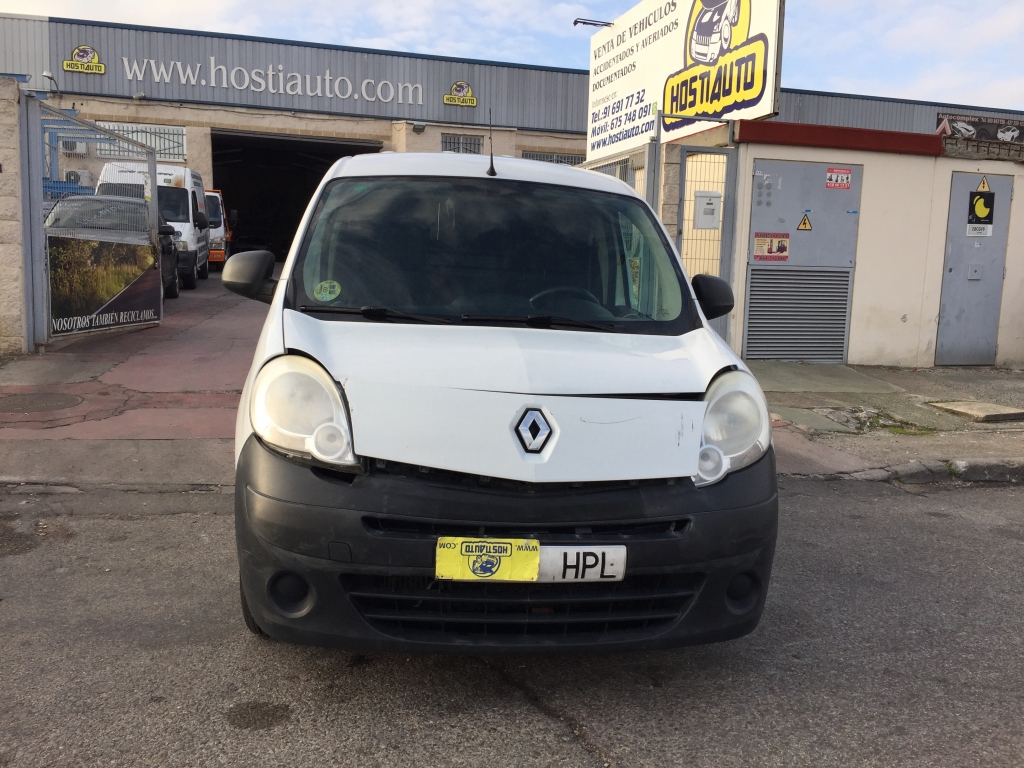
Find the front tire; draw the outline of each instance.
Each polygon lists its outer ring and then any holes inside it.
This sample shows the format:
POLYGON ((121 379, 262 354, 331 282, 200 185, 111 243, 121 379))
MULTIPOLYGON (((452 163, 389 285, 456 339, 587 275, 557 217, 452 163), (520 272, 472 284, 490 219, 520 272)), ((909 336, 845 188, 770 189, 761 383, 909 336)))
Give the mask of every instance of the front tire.
POLYGON ((164 299, 177 299, 180 295, 180 288, 181 278, 179 273, 175 270, 173 282, 169 285, 165 285, 164 292, 164 299))
POLYGON ((732 25, 728 19, 723 21, 721 33, 721 53, 724 54, 730 49, 732 42, 732 25))
POLYGON ((185 289, 192 290, 196 289, 198 284, 198 266, 193 263, 191 271, 183 276, 183 285, 185 289))
POLYGON ((210 268, 210 263, 208 259, 207 259, 202 266, 198 268, 198 275, 199 279, 205 280, 209 278, 210 268))
POLYGON ((257 624, 248 606, 244 591, 240 582, 240 603, 243 620, 248 630, 253 634, 259 636, 264 636, 265 634, 257 624))

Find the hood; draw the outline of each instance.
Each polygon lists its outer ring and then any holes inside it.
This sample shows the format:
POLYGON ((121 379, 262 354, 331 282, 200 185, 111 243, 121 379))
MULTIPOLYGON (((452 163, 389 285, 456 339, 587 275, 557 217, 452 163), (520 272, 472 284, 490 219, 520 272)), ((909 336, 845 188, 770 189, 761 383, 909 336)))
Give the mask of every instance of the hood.
POLYGON ((408 383, 413 379, 418 386, 529 394, 580 395, 703 394, 713 375, 736 360, 726 358, 719 341, 703 328, 680 337, 602 333, 583 331, 476 326, 456 326, 321 320, 290 310, 284 310, 285 347, 301 350, 318 360, 340 382, 353 379, 384 383, 408 383))
POLYGON ((714 374, 737 361, 714 335, 703 329, 678 337, 617 334, 522 328, 469 327, 319 320, 291 310, 283 311, 285 348, 301 351, 318 360, 343 387, 351 414, 354 446, 358 455, 466 473, 536 482, 572 482, 690 476, 695 473, 704 408, 701 398, 714 374), (552 425, 552 435, 540 454, 526 453, 514 430, 529 409, 539 410, 552 425))

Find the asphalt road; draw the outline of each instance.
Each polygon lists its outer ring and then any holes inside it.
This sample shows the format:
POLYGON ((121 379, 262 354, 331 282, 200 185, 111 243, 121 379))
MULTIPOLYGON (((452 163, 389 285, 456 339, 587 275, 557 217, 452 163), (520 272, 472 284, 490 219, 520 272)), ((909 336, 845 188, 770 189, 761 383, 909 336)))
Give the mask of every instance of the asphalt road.
POLYGON ((765 618, 753 636, 720 645, 644 654, 502 659, 369 655, 289 646, 249 636, 239 619, 230 496, 219 492, 130 492, 106 489, 0 487, 0 766, 605 766, 1017 766, 1024 763, 1024 604, 1024 490, 1017 488, 935 488, 912 494, 886 484, 783 479, 780 541, 765 618))

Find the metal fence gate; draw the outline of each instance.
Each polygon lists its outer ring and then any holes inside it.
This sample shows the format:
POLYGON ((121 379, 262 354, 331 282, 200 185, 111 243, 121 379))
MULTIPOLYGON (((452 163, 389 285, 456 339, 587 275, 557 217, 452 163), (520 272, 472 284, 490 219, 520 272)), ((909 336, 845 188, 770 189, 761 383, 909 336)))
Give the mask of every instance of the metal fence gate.
MULTIPOLYGON (((680 154, 680 172, 677 245, 688 275, 706 274, 722 278, 732 283, 732 257, 734 236, 737 154, 735 148, 712 148, 682 147, 680 154)), ((710 321, 712 328, 728 342, 730 331, 729 315, 710 321)))
POLYGON ((77 117, 73 112, 53 110, 35 98, 26 98, 23 135, 26 148, 25 175, 26 259, 25 270, 30 321, 28 348, 33 349, 69 334, 159 323, 162 318, 164 288, 170 274, 177 287, 176 269, 162 258, 158 228, 161 220, 156 197, 156 155, 154 149, 77 117))
POLYGON ((585 164, 581 167, 614 177, 626 183, 645 199, 655 209, 658 201, 658 168, 660 160, 659 145, 655 142, 650 142, 647 146, 623 156, 598 162, 594 164, 585 164))

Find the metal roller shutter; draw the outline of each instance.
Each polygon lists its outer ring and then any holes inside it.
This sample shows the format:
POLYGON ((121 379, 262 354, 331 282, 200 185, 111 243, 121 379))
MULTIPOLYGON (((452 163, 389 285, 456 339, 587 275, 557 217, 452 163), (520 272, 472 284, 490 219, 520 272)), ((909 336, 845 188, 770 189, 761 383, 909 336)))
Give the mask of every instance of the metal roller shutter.
POLYGON ((770 267, 751 267, 749 273, 744 345, 744 357, 751 359, 801 360, 826 363, 843 363, 846 359, 851 291, 853 271, 848 269, 801 269, 774 266, 770 267))

